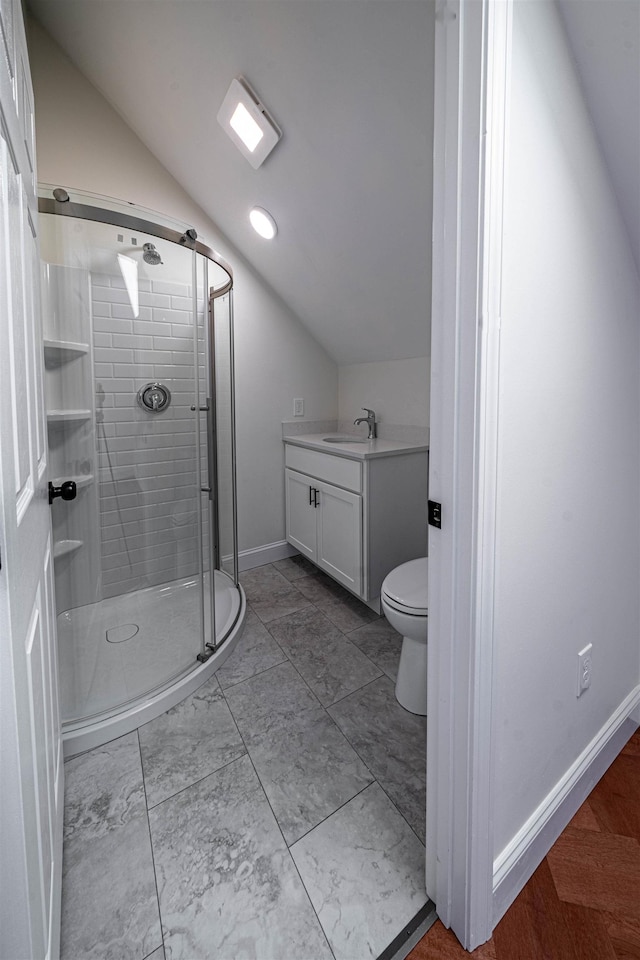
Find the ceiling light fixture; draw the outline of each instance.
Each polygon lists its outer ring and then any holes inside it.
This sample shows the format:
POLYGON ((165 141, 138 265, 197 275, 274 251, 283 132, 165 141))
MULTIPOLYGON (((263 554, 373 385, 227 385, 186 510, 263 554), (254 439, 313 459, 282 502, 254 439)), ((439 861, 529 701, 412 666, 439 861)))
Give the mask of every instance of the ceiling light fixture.
POLYGON ((256 232, 265 239, 272 239, 277 234, 277 225, 273 217, 263 208, 256 206, 251 209, 249 216, 251 224, 256 232))
POLYGON ((255 170, 261 165, 280 139, 282 133, 258 98, 243 77, 233 79, 217 115, 218 122, 255 170))

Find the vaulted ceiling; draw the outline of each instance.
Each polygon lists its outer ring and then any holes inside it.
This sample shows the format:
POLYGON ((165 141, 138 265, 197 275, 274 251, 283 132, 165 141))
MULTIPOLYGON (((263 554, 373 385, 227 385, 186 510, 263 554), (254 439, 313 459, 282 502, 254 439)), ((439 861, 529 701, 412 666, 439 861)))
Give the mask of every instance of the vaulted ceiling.
POLYGON ((560 7, 585 96, 608 170, 617 196, 621 214, 626 226, 636 265, 640 272, 640 0, 560 0, 560 7))
MULTIPOLYGON (((429 352, 434 0, 28 0, 33 13, 74 62, 255 268, 288 304, 338 363, 421 357, 429 352), (215 121, 230 80, 242 74, 251 84, 283 130, 283 138, 262 166, 255 172, 215 121), (254 203, 270 210, 280 229, 273 242, 261 241, 249 226, 247 213, 254 203)), ((640 265, 640 5, 638 0, 559 0, 585 94, 624 217, 636 263, 640 265)))
POLYGON ((54 0, 33 0, 31 10, 76 65, 116 109, 150 149, 293 310, 334 359, 341 363, 423 356, 429 352, 434 6, 431 0, 54 0), (280 142, 259 170, 253 170, 215 120, 232 78, 242 75, 248 80, 284 132, 280 142), (274 242, 262 241, 248 224, 248 211, 255 203, 271 211, 280 229, 274 242))

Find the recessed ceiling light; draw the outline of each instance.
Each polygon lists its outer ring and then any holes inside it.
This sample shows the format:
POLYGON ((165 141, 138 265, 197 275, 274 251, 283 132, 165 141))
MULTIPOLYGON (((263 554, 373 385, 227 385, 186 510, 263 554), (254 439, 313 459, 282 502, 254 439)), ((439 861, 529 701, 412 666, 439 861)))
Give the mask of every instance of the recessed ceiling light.
POLYGON ((254 169, 258 168, 275 146, 282 135, 280 130, 267 112, 264 106, 243 78, 233 79, 217 115, 218 122, 254 169))
POLYGON ((264 209, 256 206, 251 209, 249 216, 250 221, 255 231, 262 237, 266 239, 272 239, 277 234, 277 224, 271 215, 264 209))

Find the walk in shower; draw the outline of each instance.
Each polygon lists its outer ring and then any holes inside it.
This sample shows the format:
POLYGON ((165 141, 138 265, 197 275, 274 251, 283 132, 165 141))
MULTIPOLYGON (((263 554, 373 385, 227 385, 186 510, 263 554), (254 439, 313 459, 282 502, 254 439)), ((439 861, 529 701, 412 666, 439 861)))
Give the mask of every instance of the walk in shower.
POLYGON ((235 463, 232 270, 197 239, 196 230, 127 204, 44 185, 39 194, 45 369, 61 703, 65 755, 72 755, 127 732, 170 708, 198 687, 227 657, 241 633, 247 604, 238 581, 235 463))

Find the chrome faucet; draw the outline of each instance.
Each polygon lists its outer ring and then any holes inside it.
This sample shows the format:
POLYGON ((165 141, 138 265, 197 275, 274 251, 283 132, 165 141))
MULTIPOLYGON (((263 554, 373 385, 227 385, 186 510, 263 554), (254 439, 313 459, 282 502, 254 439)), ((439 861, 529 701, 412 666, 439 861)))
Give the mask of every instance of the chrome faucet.
POLYGON ((367 417, 354 419, 354 425, 357 425, 363 422, 367 423, 369 428, 368 439, 371 440, 376 438, 377 434, 376 426, 375 411, 368 408, 361 408, 367 412, 367 417))

